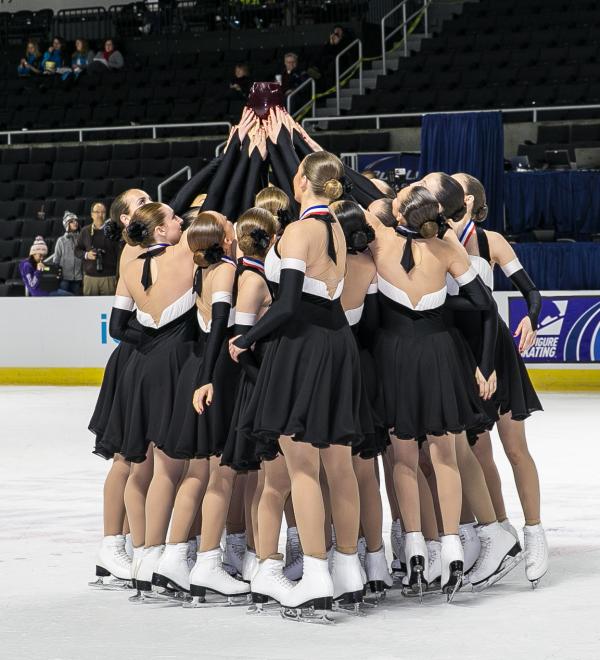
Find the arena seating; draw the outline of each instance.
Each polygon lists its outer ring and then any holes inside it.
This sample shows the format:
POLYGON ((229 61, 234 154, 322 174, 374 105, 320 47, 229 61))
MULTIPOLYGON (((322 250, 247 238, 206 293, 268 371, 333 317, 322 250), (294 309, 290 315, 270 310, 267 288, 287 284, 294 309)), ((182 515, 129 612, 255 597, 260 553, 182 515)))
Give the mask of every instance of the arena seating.
MULTIPOLYGON (((600 16, 600 6, 593 0, 528 0, 506 0, 502 2, 484 0, 465 4, 463 13, 449 22, 442 33, 423 41, 421 50, 401 62, 396 72, 378 78, 377 87, 361 97, 356 97, 348 114, 401 113, 428 111, 531 107, 553 105, 600 104, 600 55, 597 27, 600 16)), ((552 114, 552 118, 598 116, 598 111, 574 114, 552 114)), ((504 120, 523 120, 523 116, 517 114, 504 120)))
POLYGON ((551 150, 559 150, 568 151, 570 162, 576 162, 575 150, 581 148, 600 148, 600 123, 563 123, 554 125, 543 125, 538 127, 536 144, 520 144, 518 150, 518 155, 528 155, 529 162, 532 167, 542 166, 546 161, 545 152, 551 150))

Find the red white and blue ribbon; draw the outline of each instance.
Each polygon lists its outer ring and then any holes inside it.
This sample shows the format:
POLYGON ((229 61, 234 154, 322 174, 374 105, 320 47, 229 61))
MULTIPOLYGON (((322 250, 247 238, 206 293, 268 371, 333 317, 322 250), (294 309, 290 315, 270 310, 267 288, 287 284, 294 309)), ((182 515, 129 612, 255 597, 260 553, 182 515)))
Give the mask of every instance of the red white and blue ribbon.
POLYGON ((226 255, 222 257, 221 260, 234 266, 235 267, 236 267, 236 263, 235 260, 230 257, 226 255))
POLYGON ((328 205, 313 205, 305 210, 299 218, 302 219, 309 216, 322 215, 330 215, 330 211, 328 205))
POLYGON ((249 257, 242 257, 242 265, 248 267, 253 268, 260 271, 260 272, 264 273, 264 262, 260 260, 249 257))
POLYGON ((476 226, 473 220, 469 220, 469 221, 460 236, 460 242, 463 246, 467 246, 466 245, 476 231, 476 226))

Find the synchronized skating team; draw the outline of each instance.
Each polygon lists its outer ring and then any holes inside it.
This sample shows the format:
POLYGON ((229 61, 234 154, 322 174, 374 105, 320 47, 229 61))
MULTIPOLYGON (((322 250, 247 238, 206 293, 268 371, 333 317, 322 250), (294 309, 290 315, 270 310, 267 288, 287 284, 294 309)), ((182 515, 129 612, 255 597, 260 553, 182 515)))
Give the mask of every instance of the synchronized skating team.
POLYGON ((153 202, 142 190, 128 190, 115 199, 104 231, 115 240, 124 240, 118 286, 110 321, 110 334, 120 341, 109 360, 90 428, 96 435, 95 453, 113 461, 104 486, 104 538, 97 558, 95 587, 136 589, 130 601, 177 601, 188 607, 247 604, 253 612, 278 612, 291 620, 330 623, 332 609, 361 614, 397 582, 406 597, 444 594, 451 602, 460 588, 480 591, 497 582, 524 559, 527 578, 534 587, 547 571, 548 549, 540 517, 540 490, 536 466, 527 448, 524 420, 541 406, 519 354, 533 345, 542 297, 503 236, 482 227, 488 211, 482 183, 467 174, 434 173, 396 193, 384 182, 358 174, 322 148, 279 107, 262 120, 246 108, 224 151, 184 185, 169 206, 153 202), (524 548, 506 513, 489 434, 495 424, 512 468, 524 515, 524 548), (513 337, 498 315, 492 293, 494 265, 499 265, 526 299, 528 310, 513 337), (393 520, 391 534, 392 565, 388 566, 382 533, 380 481, 384 480, 393 520), (283 515, 287 523, 286 556, 279 553, 278 542, 283 515))

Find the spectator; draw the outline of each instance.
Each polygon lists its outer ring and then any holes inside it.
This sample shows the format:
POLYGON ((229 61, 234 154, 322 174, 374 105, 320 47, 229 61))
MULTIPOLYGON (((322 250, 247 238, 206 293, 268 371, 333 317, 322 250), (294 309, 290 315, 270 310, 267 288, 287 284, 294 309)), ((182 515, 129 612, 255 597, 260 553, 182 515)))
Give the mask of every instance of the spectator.
POLYGON ((114 43, 112 39, 107 39, 104 44, 104 51, 98 51, 93 59, 93 61, 89 66, 89 71, 97 73, 109 70, 118 70, 124 67, 124 59, 119 50, 115 49, 114 43))
POLYGON ((42 288, 42 274, 46 267, 43 262, 48 253, 48 248, 42 236, 37 236, 31 246, 28 258, 22 261, 19 265, 19 271, 27 292, 29 296, 37 297, 73 295, 71 293, 60 288, 53 291, 48 291, 42 288))
POLYGON ((61 267, 62 273, 62 278, 60 284, 60 288, 75 295, 81 295, 83 273, 82 272, 82 259, 76 256, 75 251, 76 244, 79 237, 79 221, 76 215, 69 211, 65 211, 63 218, 63 225, 65 229, 65 234, 58 239, 56 243, 53 259, 54 263, 61 267))
POLYGON ((87 40, 80 38, 75 41, 75 51, 72 55, 71 62, 71 69, 63 74, 63 79, 66 79, 72 76, 76 79, 84 72, 94 59, 94 53, 89 48, 87 40))
POLYGON ((41 66, 44 75, 53 75, 60 72, 65 69, 64 64, 63 41, 60 37, 54 37, 51 45, 45 53, 42 59, 41 66))
POLYGON ((106 215, 106 207, 101 202, 95 202, 91 207, 92 223, 82 229, 77 240, 74 255, 83 260, 83 295, 114 295, 116 288, 116 277, 118 260, 120 249, 119 242, 108 238, 103 231, 106 215))
POLYGON ((319 82, 318 86, 321 91, 325 90, 332 86, 335 82, 335 60, 337 55, 348 46, 351 41, 351 35, 341 26, 337 25, 332 30, 325 45, 319 50, 317 57, 308 71, 309 75, 319 82))
POLYGON ((250 78, 249 67, 247 63, 239 63, 235 65, 234 72, 234 76, 229 86, 233 97, 236 98, 242 98, 246 100, 248 96, 252 82, 250 78))
POLYGON ((307 75, 298 68, 298 54, 291 52, 284 55, 284 66, 283 73, 276 76, 276 80, 281 83, 281 87, 284 94, 288 95, 302 83, 306 79, 307 75))
POLYGON ((20 63, 17 69, 19 76, 23 77, 41 73, 41 66, 40 62, 41 58, 41 53, 37 41, 33 40, 28 40, 26 48, 25 57, 20 60, 20 63))

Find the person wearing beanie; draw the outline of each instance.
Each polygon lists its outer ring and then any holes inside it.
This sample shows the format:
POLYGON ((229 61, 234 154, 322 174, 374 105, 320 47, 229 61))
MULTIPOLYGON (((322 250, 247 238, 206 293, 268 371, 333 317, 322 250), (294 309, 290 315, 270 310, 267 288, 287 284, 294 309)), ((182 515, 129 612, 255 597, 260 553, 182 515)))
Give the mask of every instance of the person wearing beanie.
POLYGON ((92 224, 84 227, 81 231, 76 241, 75 256, 83 260, 83 295, 88 296, 114 295, 116 290, 117 272, 118 261, 121 247, 120 241, 106 235, 104 231, 104 226, 106 218, 106 206, 100 202, 94 202, 91 208, 92 224))
POLYGON ((83 274, 82 261, 75 253, 76 244, 79 237, 79 221, 76 215, 72 212, 67 210, 64 214, 62 222, 66 233, 58 239, 56 243, 53 261, 56 265, 60 266, 62 270, 62 278, 60 284, 60 288, 75 295, 81 295, 83 274))
POLYGON ((48 256, 48 247, 42 236, 37 236, 34 241, 30 249, 29 256, 19 264, 19 271, 28 295, 35 297, 72 295, 70 292, 59 289, 51 292, 44 290, 41 286, 42 271, 45 267, 43 261, 48 256))

